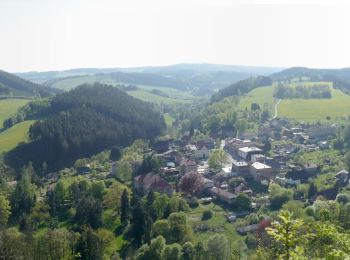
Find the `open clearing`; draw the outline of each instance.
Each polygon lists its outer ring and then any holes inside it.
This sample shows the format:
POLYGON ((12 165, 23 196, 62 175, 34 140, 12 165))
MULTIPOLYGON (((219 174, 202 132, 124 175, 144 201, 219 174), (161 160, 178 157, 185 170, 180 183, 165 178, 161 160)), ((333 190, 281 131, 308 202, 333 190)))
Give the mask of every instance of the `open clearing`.
POLYGON ((3 121, 8 118, 15 114, 17 111, 17 109, 23 106, 29 102, 31 100, 25 99, 1 99, 0 102, 0 130, 3 126, 3 121))
MULTIPOLYGON (((301 121, 325 121, 338 122, 347 120, 350 115, 350 96, 337 89, 332 89, 332 98, 328 99, 282 99, 278 106, 278 117, 285 117, 301 121), (325 119, 330 116, 330 120, 325 119)), ((274 114, 274 106, 277 101, 273 96, 274 86, 269 86, 265 87, 261 87, 254 89, 241 99, 240 107, 243 109, 250 109, 251 103, 258 103, 262 109, 265 107, 269 109, 272 115, 274 114)), ((303 83, 311 87, 318 83, 313 82, 303 83)), ((325 82, 320 82, 317 84, 325 84, 325 82)))
POLYGON ((10 150, 16 147, 19 143, 28 141, 28 131, 30 127, 35 121, 33 120, 28 120, 30 121, 25 121, 17 124, 10 128, 0 133, 0 154, 1 154, 10 150))
MULTIPOLYGON (((24 121, 10 128, 0 132, 0 154, 10 150, 17 146, 19 143, 28 141, 28 132, 29 128, 35 121, 24 121)), ((16 113, 18 109, 28 103, 31 100, 23 99, 4 99, 0 101, 0 125, 1 123, 0 129, 2 128, 4 120, 10 117, 16 113)))

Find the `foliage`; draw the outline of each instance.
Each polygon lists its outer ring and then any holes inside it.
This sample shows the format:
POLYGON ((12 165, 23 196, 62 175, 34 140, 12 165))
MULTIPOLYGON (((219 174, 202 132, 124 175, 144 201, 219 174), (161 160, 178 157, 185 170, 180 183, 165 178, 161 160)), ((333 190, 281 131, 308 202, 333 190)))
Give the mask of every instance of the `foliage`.
POLYGON ((164 119, 150 104, 140 101, 129 96, 116 88, 96 84, 92 86, 85 85, 68 92, 55 96, 52 100, 47 112, 50 116, 46 119, 42 121, 38 121, 30 128, 30 136, 32 142, 18 147, 7 156, 8 162, 16 166, 27 162, 32 161, 36 168, 40 167, 44 161, 48 164, 48 169, 56 169, 63 166, 72 165, 77 158, 88 157, 105 149, 111 148, 117 145, 122 146, 126 146, 131 144, 133 140, 140 138, 154 138, 165 129, 165 124, 164 119))

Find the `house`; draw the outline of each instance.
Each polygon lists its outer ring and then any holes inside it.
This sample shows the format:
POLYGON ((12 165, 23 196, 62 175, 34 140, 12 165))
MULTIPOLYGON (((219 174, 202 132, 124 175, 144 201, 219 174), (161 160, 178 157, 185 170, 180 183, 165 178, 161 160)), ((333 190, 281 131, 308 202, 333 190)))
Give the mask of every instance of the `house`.
POLYGON ((80 174, 90 174, 91 172, 91 168, 89 164, 88 164, 84 166, 81 166, 77 167, 77 173, 80 174))
POLYGON ((235 189, 235 194, 244 193, 248 195, 251 195, 253 192, 248 186, 243 183, 240 183, 235 189))
POLYGON ((214 196, 220 200, 230 204, 235 200, 236 196, 236 195, 232 193, 222 189, 215 187, 211 187, 213 188, 209 189, 209 193, 213 196, 214 196))
POLYGON ((231 171, 236 173, 238 175, 243 176, 247 174, 249 174, 249 166, 247 162, 243 161, 234 161, 232 164, 232 166, 231 171))
POLYGON ((304 166, 290 164, 289 166, 288 166, 290 170, 286 172, 286 178, 289 179, 289 182, 294 182, 299 180, 301 182, 299 183, 304 183, 308 182, 308 179, 315 176, 318 172, 319 171, 319 167, 317 165, 313 164, 308 164, 302 165, 304 166))
POLYGON ((162 140, 157 142, 152 146, 153 150, 157 152, 158 153, 163 153, 169 150, 170 144, 171 141, 169 140, 162 140))
POLYGON ((260 224, 254 224, 250 225, 241 227, 239 227, 236 229, 239 234, 242 235, 246 235, 247 233, 254 232, 258 229, 259 225, 260 224))
POLYGON ((209 149, 205 146, 197 146, 197 148, 198 149, 194 150, 194 154, 196 159, 207 159, 209 157, 210 153, 210 149, 209 149))
POLYGON ((263 180, 270 180, 272 177, 273 172, 271 167, 265 164, 258 162, 254 162, 250 167, 250 173, 253 178, 260 181, 263 180))
POLYGON ((330 136, 335 136, 337 132, 337 125, 333 124, 334 125, 316 125, 312 126, 307 129, 306 128, 306 133, 308 134, 311 139, 322 138, 327 138, 330 136))
POLYGON ((195 161, 188 159, 183 159, 180 164, 181 173, 184 174, 189 173, 187 172, 197 171, 197 165, 195 161))
POLYGON ((345 170, 342 170, 336 174, 335 177, 336 181, 342 185, 347 185, 349 182, 349 172, 345 170))
POLYGON ((209 189, 213 187, 214 187, 214 181, 211 180, 207 178, 203 178, 203 189, 209 189))
POLYGON ((203 139, 205 140, 200 141, 197 143, 197 147, 202 147, 204 146, 208 148, 209 149, 215 149, 215 140, 209 137, 210 138, 203 139))
POLYGON ((173 189, 171 185, 164 180, 157 174, 151 172, 147 174, 140 175, 134 178, 134 186, 137 191, 142 194, 147 194, 151 191, 155 192, 164 193, 170 196, 173 194, 173 189))
POLYGON ((260 148, 254 147, 243 147, 238 150, 238 155, 245 160, 251 160, 251 156, 254 154, 263 154, 263 152, 260 148))
POLYGON ((229 153, 234 154, 238 153, 238 151, 240 148, 252 146, 255 144, 250 140, 248 139, 242 140, 237 138, 234 138, 226 140, 225 144, 225 148, 229 153))

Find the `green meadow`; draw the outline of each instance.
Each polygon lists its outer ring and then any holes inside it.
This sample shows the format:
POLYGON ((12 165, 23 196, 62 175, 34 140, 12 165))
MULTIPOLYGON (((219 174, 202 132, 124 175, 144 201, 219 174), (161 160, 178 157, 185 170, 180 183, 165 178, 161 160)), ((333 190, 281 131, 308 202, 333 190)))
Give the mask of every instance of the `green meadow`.
MULTIPOLYGON (((331 88, 332 96, 330 99, 282 99, 277 108, 278 113, 278 117, 284 117, 302 121, 325 121, 338 122, 346 120, 350 114, 350 96, 337 89, 331 88)), ((253 90, 241 99, 240 106, 243 109, 250 109, 251 103, 258 103, 262 109, 266 106, 274 115, 274 105, 276 104, 277 100, 273 97, 274 85, 270 86, 260 87, 253 90)), ((302 85, 311 87, 322 84, 329 84, 331 87, 331 83, 327 82, 303 82, 302 85)), ((291 83, 289 87, 294 87, 301 83, 291 83)))
POLYGON ((31 100, 21 99, 4 99, 0 101, 0 125, 1 123, 0 130, 0 154, 1 154, 12 149, 22 142, 26 142, 28 139, 28 132, 29 128, 35 121, 25 121, 18 124, 8 129, 1 131, 2 126, 4 120, 10 117, 16 113, 17 109, 28 103, 31 100))

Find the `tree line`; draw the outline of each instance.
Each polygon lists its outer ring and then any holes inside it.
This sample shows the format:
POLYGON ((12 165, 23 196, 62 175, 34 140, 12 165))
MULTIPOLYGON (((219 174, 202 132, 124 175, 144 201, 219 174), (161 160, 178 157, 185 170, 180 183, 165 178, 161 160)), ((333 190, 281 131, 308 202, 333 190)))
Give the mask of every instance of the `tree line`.
POLYGON ((332 97, 331 89, 329 85, 318 85, 308 86, 298 85, 294 87, 288 86, 281 83, 280 82, 276 88, 275 86, 274 93, 274 97, 281 99, 328 99, 332 97))

